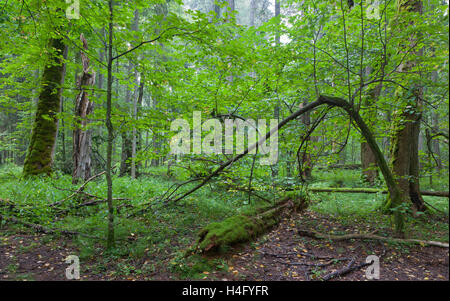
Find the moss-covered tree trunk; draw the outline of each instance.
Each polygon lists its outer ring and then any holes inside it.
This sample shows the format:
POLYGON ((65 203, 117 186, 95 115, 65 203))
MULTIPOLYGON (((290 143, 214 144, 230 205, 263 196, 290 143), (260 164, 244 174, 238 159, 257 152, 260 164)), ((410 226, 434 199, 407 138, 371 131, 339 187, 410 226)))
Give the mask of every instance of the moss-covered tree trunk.
POLYGON ((220 248, 248 241, 255 238, 269 230, 280 221, 283 216, 297 211, 301 211, 307 208, 308 204, 307 200, 300 196, 291 195, 278 201, 272 206, 262 208, 230 217, 220 222, 212 223, 202 229, 199 233, 197 242, 193 249, 188 250, 187 255, 193 252, 200 252, 200 253, 219 250, 220 248))
POLYGON ((58 120, 56 115, 60 112, 61 85, 64 77, 64 54, 66 46, 63 41, 63 37, 59 35, 50 39, 49 44, 50 53, 47 64, 44 69, 41 84, 41 89, 38 100, 36 113, 30 142, 24 164, 23 173, 26 176, 42 174, 50 174, 52 170, 53 158, 53 151, 55 146, 58 126, 58 120))

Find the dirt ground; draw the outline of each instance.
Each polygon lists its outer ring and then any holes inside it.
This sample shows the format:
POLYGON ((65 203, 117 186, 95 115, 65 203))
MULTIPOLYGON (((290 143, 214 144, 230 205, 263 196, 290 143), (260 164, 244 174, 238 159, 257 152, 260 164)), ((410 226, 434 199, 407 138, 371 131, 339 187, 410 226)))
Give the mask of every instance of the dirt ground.
MULTIPOLYGON (((272 281, 316 281, 329 277, 331 281, 341 280, 352 281, 366 281, 366 265, 346 273, 342 273, 344 268, 359 266, 365 263, 367 256, 374 255, 379 256, 379 280, 449 280, 449 252, 447 248, 416 245, 395 245, 391 243, 369 240, 349 240, 335 241, 319 240, 298 235, 300 216, 296 215, 284 220, 275 229, 253 242, 233 249, 224 257, 228 270, 222 271, 205 272, 204 280, 249 280, 272 281), (343 275, 331 277, 337 272, 343 275)), ((79 252, 65 239, 45 239, 45 234, 26 231, 0 236, 0 280, 66 280, 65 272, 69 264, 64 261, 67 256, 79 252)), ((132 271, 127 277, 119 277, 110 271, 115 265, 105 265, 102 272, 88 267, 94 262, 87 262, 81 276, 81 280, 166 280, 175 279, 167 269, 162 268, 146 274, 133 275, 132 271)), ((343 227, 316 213, 308 211, 301 216, 301 225, 315 224, 320 223, 322 229, 355 233, 359 231, 370 232, 371 228, 359 229, 357 225, 350 227, 343 227)), ((150 257, 141 258, 137 264, 144 266, 158 259, 160 266, 169 265, 169 257, 163 259, 150 257)))

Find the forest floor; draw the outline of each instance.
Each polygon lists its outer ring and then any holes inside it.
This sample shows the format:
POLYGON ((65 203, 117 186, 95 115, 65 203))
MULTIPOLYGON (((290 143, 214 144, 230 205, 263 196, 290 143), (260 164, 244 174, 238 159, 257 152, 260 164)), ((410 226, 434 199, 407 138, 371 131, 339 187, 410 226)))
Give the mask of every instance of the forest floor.
MULTIPOLYGON (((225 254, 209 256, 208 261, 215 263, 214 267, 195 264, 190 268, 198 271, 196 279, 213 280, 227 280, 298 281, 321 280, 324 276, 344 268, 353 260, 353 265, 364 263, 368 255, 376 255, 380 257, 380 280, 449 280, 449 249, 436 247, 365 240, 324 241, 298 235, 298 229, 315 230, 325 233, 368 233, 375 230, 375 224, 364 224, 357 220, 352 223, 341 223, 338 219, 310 210, 285 219, 273 230, 253 242, 227 250, 225 254)), ((66 280, 65 271, 69 264, 65 263, 65 258, 69 255, 78 253, 77 247, 66 238, 34 232, 16 226, 0 231, 0 280, 66 280)), ((131 261, 126 258, 113 259, 105 254, 81 263, 81 280, 159 280, 190 279, 189 263, 175 271, 171 266, 178 264, 173 258, 173 254, 161 251, 160 254, 148 252, 146 256, 131 261), (180 271, 185 272, 185 276, 180 279, 180 271)), ((339 280, 365 281, 365 266, 332 280, 339 280)), ((435 230, 434 235, 444 237, 449 235, 435 230)), ((388 232, 391 230, 377 227, 377 231, 388 232)))
MULTIPOLYGON (((72 185, 71 175, 60 175, 50 178, 21 179, 21 167, 9 166, 0 170, 0 214, 53 229, 76 231, 91 237, 37 233, 32 229, 4 220, 0 223, 0 280, 66 280, 66 270, 70 264, 65 261, 68 255, 76 255, 80 259, 80 280, 274 280, 311 281, 322 280, 332 273, 348 266, 358 266, 365 263, 367 255, 379 256, 380 280, 449 280, 449 249, 445 248, 371 240, 334 240, 316 239, 299 234, 300 230, 336 235, 377 232, 378 236, 393 237, 390 218, 379 210, 386 196, 379 194, 331 193, 310 193, 308 210, 284 218, 275 228, 251 242, 221 250, 215 255, 202 256, 198 254, 185 257, 185 253, 198 239, 199 230, 211 223, 221 221, 257 204, 255 199, 250 202, 246 193, 230 189, 219 181, 187 197, 179 203, 162 206, 155 200, 175 183, 185 181, 180 170, 177 179, 165 176, 166 167, 151 169, 152 175, 133 180, 127 177, 114 177, 114 194, 118 199, 115 206, 122 208, 115 218, 116 247, 107 252, 105 244, 107 207, 104 203, 77 209, 77 205, 91 200, 83 197, 70 199, 70 195, 79 189, 79 185, 72 185), (59 200, 64 200, 60 207, 50 208, 49 204, 59 200), (153 207, 149 210, 149 200, 153 200, 153 207)), ((449 242, 448 198, 426 197, 425 201, 434 209, 423 215, 406 218, 406 238, 449 242)), ((360 171, 317 171, 311 187, 367 187, 360 181, 360 171)), ((434 178, 433 186, 424 178, 421 184, 425 190, 448 191, 448 174, 434 178)), ((101 196, 106 194, 105 180, 99 179, 89 183, 85 190, 88 195, 101 196)), ((331 280, 365 281, 365 265, 331 280)), ((270 175, 261 179, 259 185, 270 182, 270 175)), ((281 196, 266 194, 267 198, 275 199, 281 196)))

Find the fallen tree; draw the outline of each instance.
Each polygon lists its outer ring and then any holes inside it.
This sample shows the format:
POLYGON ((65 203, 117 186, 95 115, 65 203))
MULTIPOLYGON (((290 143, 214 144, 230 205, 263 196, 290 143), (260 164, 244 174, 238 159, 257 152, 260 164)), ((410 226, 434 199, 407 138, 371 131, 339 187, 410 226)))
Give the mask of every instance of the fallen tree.
POLYGON ((19 224, 28 228, 30 228, 39 233, 50 234, 61 234, 67 236, 81 236, 93 239, 102 240, 103 238, 98 237, 90 235, 75 231, 59 229, 53 229, 45 227, 41 225, 20 220, 14 217, 5 216, 0 214, 0 221, 3 220, 11 222, 15 224, 19 224))
POLYGON ((209 175, 202 179, 200 183, 186 192, 167 199, 167 201, 177 202, 204 186, 214 177, 218 176, 222 171, 233 163, 240 159, 271 137, 276 132, 277 132, 289 122, 296 119, 303 114, 312 110, 322 105, 327 105, 333 107, 338 107, 346 111, 353 123, 360 131, 374 155, 378 167, 383 175, 389 194, 384 207, 384 211, 391 214, 393 217, 396 235, 400 237, 404 236, 404 217, 402 211, 397 209, 404 205, 408 200, 402 198, 404 197, 393 174, 386 161, 383 154, 374 137, 371 131, 354 106, 349 102, 342 98, 330 96, 320 95, 316 101, 312 102, 296 111, 280 122, 277 126, 273 128, 264 136, 255 143, 247 147, 244 152, 230 159, 221 165, 209 175))
MULTIPOLYGON (((379 193, 386 194, 389 192, 386 190, 370 188, 339 188, 327 187, 325 188, 309 188, 308 191, 313 192, 326 192, 347 193, 379 193)), ((449 198, 449 192, 447 191, 421 191, 421 194, 427 196, 445 197, 449 198)))
POLYGON ((352 170, 361 169, 363 165, 359 164, 331 164, 333 165, 323 166, 318 166, 314 168, 320 170, 337 169, 343 169, 352 170))
POLYGON ((301 211, 307 208, 308 204, 307 200, 303 197, 299 196, 288 196, 283 198, 271 206, 267 206, 251 211, 230 217, 220 222, 212 223, 205 227, 199 232, 197 241, 194 247, 188 250, 187 255, 194 253, 201 253, 215 251, 225 246, 231 246, 235 244, 248 241, 268 231, 282 219, 287 214, 294 212, 301 211))

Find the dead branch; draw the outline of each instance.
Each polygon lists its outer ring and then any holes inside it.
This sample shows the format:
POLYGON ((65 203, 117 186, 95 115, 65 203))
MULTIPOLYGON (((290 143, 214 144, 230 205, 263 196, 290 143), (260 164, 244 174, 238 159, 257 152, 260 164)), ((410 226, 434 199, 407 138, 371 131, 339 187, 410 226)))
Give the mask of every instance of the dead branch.
POLYGON ((77 194, 82 192, 87 184, 91 181, 105 173, 105 171, 91 177, 84 183, 73 193, 67 197, 60 201, 50 204, 49 207, 53 207, 58 205, 64 202, 73 197, 77 194))
MULTIPOLYGON (((377 189, 363 188, 335 188, 329 187, 331 188, 309 188, 308 190, 311 192, 318 192, 316 193, 325 192, 350 193, 379 193, 386 194, 389 192, 386 190, 377 189)), ((445 197, 449 198, 449 192, 447 191, 421 191, 420 193, 423 195, 428 196, 445 197)))
POLYGON ((50 229, 38 224, 30 223, 17 219, 17 218, 0 215, 0 219, 6 220, 16 224, 20 224, 24 226, 32 229, 36 231, 36 232, 48 234, 55 234, 57 233, 62 234, 68 236, 76 236, 76 235, 94 239, 100 240, 104 239, 94 236, 93 236, 75 231, 66 230, 58 229, 50 229))
POLYGON ((324 281, 330 280, 330 279, 350 273, 350 272, 365 266, 371 264, 369 263, 363 263, 359 265, 355 266, 353 266, 354 262, 355 262, 355 258, 353 258, 350 262, 345 268, 335 271, 324 276, 321 279, 324 281))
POLYGON ((366 234, 353 234, 339 235, 323 234, 315 231, 311 231, 298 229, 298 234, 300 235, 309 237, 317 239, 342 240, 355 239, 366 239, 387 241, 391 241, 403 243, 417 243, 415 244, 434 246, 445 248, 449 248, 449 244, 447 243, 435 241, 429 241, 414 239, 407 239, 393 238, 374 235, 376 231, 366 234))
POLYGON ((341 261, 346 261, 351 259, 346 257, 344 258, 334 258, 323 263, 315 263, 297 262, 286 262, 278 260, 276 262, 287 265, 297 265, 313 267, 323 267, 328 266, 341 261))

